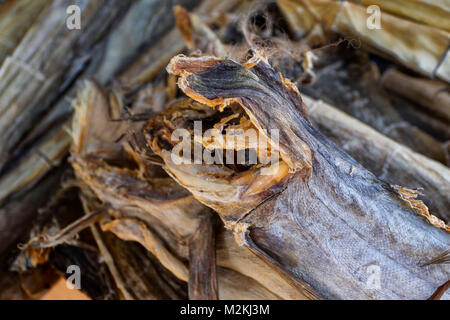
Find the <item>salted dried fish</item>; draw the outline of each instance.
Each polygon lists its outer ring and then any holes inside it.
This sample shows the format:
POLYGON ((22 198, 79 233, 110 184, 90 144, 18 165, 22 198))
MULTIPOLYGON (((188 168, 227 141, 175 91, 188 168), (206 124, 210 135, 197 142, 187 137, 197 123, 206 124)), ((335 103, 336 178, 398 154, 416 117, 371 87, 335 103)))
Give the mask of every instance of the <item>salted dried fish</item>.
POLYGON ((216 271, 216 264, 215 229, 213 215, 207 215, 201 222, 198 228, 190 240, 189 255, 189 266, 190 270, 188 283, 189 287, 189 298, 193 300, 218 300, 218 293, 216 271))
POLYGON ((4 253, 9 247, 14 245, 25 233, 29 231, 31 225, 38 213, 39 208, 45 205, 57 191, 62 173, 67 167, 63 166, 58 168, 54 168, 49 172, 52 174, 44 176, 38 185, 35 184, 27 188, 22 189, 11 195, 6 199, 2 199, 0 211, 0 254, 4 253))
MULTIPOLYGON (((446 251, 449 244, 449 226, 432 218, 435 226, 419 217, 428 209, 408 190, 394 187, 377 178, 323 136, 311 126, 298 90, 293 84, 279 75, 258 55, 243 66, 233 61, 209 57, 190 58, 183 56, 174 57, 168 67, 168 71, 179 76, 179 87, 193 99, 210 106, 239 104, 258 130, 279 129, 280 168, 284 162, 289 169, 282 174, 278 171, 266 178, 265 192, 254 191, 248 180, 232 194, 227 194, 226 186, 235 182, 220 165, 190 164, 174 165, 164 154, 174 148, 163 129, 152 131, 148 126, 145 133, 154 151, 165 159, 165 169, 181 184, 190 190, 195 197, 218 212, 227 227, 234 231, 237 240, 294 281, 309 283, 318 292, 328 298, 376 298, 381 299, 426 298, 449 277, 449 269, 442 265, 436 265, 426 270, 419 266, 418 260, 446 251), (367 285, 367 266, 376 265, 382 270, 381 287, 375 290, 367 285), (217 191, 224 191, 218 198, 217 191)), ((256 168, 250 167, 233 174, 245 181, 247 174, 251 172, 253 181, 260 177, 256 168)), ((315 292, 304 285, 304 291, 315 292)), ((220 111, 216 111, 216 116, 221 118, 220 111)))
MULTIPOLYGON (((131 91, 143 83, 147 82, 156 76, 167 64, 173 56, 181 52, 186 48, 186 44, 184 40, 183 35, 179 30, 173 29, 162 39, 147 49, 135 59, 127 69, 120 73, 117 80, 124 87, 131 91)), ((193 12, 199 15, 207 15, 211 21, 230 10, 240 2, 236 0, 224 1, 211 0, 207 1, 203 1, 193 12)), ((194 17, 194 27, 197 31, 201 29, 204 30, 204 23, 196 17, 194 17)), ((178 24, 183 23, 180 21, 181 15, 188 16, 181 6, 175 9, 175 19, 178 11, 178 24)), ((243 3, 252 3, 247 0, 243 3)), ((211 35, 208 31, 205 32, 211 35)), ((184 21, 187 23, 186 18, 184 21)))
MULTIPOLYGON (((449 222, 448 209, 450 203, 448 186, 450 182, 450 173, 447 168, 413 152, 368 127, 356 119, 346 115, 335 109, 335 105, 382 132, 386 131, 389 136, 416 150, 445 162, 446 156, 442 145, 417 128, 407 123, 395 112, 387 94, 380 88, 378 69, 369 61, 366 53, 349 50, 326 48, 317 53, 314 71, 314 84, 301 86, 301 91, 311 93, 327 101, 332 101, 334 105, 304 97, 307 106, 313 110, 310 114, 312 122, 328 137, 378 177, 392 184, 397 184, 420 190, 422 199, 434 214, 449 222)), ((291 55, 275 51, 269 59, 276 70, 288 75, 290 79, 300 81, 305 74, 303 66, 291 55)), ((431 103, 440 95, 442 104, 435 102, 437 108, 444 109, 446 95, 444 83, 430 80, 422 80, 428 83, 435 83, 426 92, 426 103, 431 103)), ((408 94, 420 95, 414 91, 408 94)))
POLYGON ((72 141, 70 136, 67 131, 68 128, 60 127, 48 137, 39 143, 37 143, 29 156, 20 163, 18 165, 15 169, 7 172, 0 180, 0 202, 8 196, 26 187, 30 188, 44 176, 53 167, 57 166, 66 155, 69 150, 72 141))
POLYGON ((60 90, 64 90, 65 86, 72 81, 83 66, 90 52, 98 41, 111 27, 116 18, 127 5, 129 1, 115 1, 106 5, 102 0, 90 0, 79 4, 84 20, 84 27, 83 32, 73 32, 67 28, 65 20, 60 18, 65 16, 67 7, 73 3, 69 1, 56 1, 45 10, 14 51, 3 63, 0 70, 0 98, 2 102, 0 106, 0 133, 4 140, 0 147, 0 169, 2 169, 22 137, 29 131, 34 121, 41 116, 58 96, 60 90))
POLYGON ((379 178, 391 184, 398 184, 413 189, 421 190, 421 198, 432 213, 448 223, 450 218, 448 209, 450 205, 450 172, 449 168, 418 153, 390 139, 356 119, 335 108, 331 105, 324 102, 315 100, 306 95, 302 95, 303 100, 307 106, 312 123, 326 136, 379 178))
MULTIPOLYGON (((55 265, 55 257, 63 259, 61 268, 79 258, 82 266, 92 269, 84 251, 75 245, 92 246, 94 256, 102 260, 100 270, 86 270, 90 280, 99 282, 101 288, 86 287, 92 297, 131 299, 252 299, 403 298, 449 297, 442 285, 449 277, 449 271, 444 264, 449 243, 448 226, 432 214, 436 209, 445 217, 448 206, 448 169, 403 147, 332 107, 308 98, 302 99, 296 86, 283 76, 283 59, 273 70, 266 57, 278 50, 293 55, 292 46, 273 32, 270 18, 254 31, 246 28, 238 36, 253 48, 267 47, 248 53, 242 65, 225 56, 240 57, 246 46, 231 47, 220 42, 219 37, 231 32, 226 25, 252 5, 253 1, 204 1, 192 14, 178 6, 174 11, 177 28, 150 47, 125 70, 126 64, 171 26, 173 18, 157 23, 172 9, 165 2, 143 1, 121 2, 124 11, 114 9, 112 15, 120 19, 112 30, 109 17, 101 36, 93 35, 97 22, 91 21, 88 34, 71 42, 80 45, 68 51, 79 59, 56 70, 41 69, 55 76, 38 98, 43 107, 34 118, 40 123, 28 123, 9 148, 7 171, 0 181, 5 187, 2 197, 10 199, 5 210, 35 212, 27 207, 29 199, 21 206, 15 201, 38 181, 45 181, 55 161, 63 158, 73 137, 70 162, 75 173, 83 209, 79 208, 77 219, 51 237, 33 239, 26 252, 33 258, 36 249, 45 252, 34 262, 55 265), (66 87, 77 77, 82 81, 92 74, 100 81, 87 81, 77 96, 70 134, 59 124, 68 118, 66 97, 73 95, 76 89, 66 87), (187 152, 174 154, 179 146, 188 146, 213 159, 213 163, 203 163, 187 152), (358 163, 317 132, 315 125, 362 163, 358 163), (146 8, 151 8, 151 24, 144 26, 133 24, 135 17, 149 17, 146 8), (195 136, 184 145, 174 135, 178 130, 195 136), (168 78, 162 68, 174 55, 188 50, 194 57, 177 56, 170 61, 168 78), (73 236, 82 230, 93 243, 84 244, 73 236), (371 270, 379 271, 379 283, 374 286, 369 279, 371 270), (108 89, 101 88, 119 72, 118 80, 108 89), (198 120, 203 124, 200 133, 213 131, 217 134, 198 136, 198 120), (133 33, 144 30, 142 36, 127 39, 128 30, 133 33), (429 188, 421 195, 415 184, 429 188), (19 158, 25 160, 17 166, 10 160, 19 158), (44 138, 46 128, 56 128, 53 132, 44 138), (181 99, 178 87, 189 96, 181 99), (431 204, 431 213, 420 199, 431 204), (272 40, 278 48, 269 48, 272 40), (367 144, 371 149, 361 154, 367 144), (355 147, 355 140, 364 144, 355 147)), ((327 28, 346 27, 344 14, 356 5, 358 13, 367 3, 354 5, 349 2, 280 0, 279 5, 294 31, 311 30, 308 40, 318 28, 317 22, 324 21, 327 28), (298 23, 298 13, 307 17, 298 23)), ((385 10, 425 24, 433 23, 410 12, 401 15, 393 4, 385 10)), ((88 0, 89 16, 111 12, 88 0)), ((447 62, 445 58, 433 73, 441 76, 447 62)), ((23 68, 32 71, 25 59, 18 77, 25 78, 23 68)), ((308 58, 303 67, 289 70, 296 77, 308 64, 308 58)), ((189 6, 198 1, 185 0, 176 3, 189 6)), ((27 90, 23 105, 27 107, 31 90, 27 90)), ((348 34, 343 28, 337 32, 348 34)))
MULTIPOLYGON (((405 121, 396 111, 389 100, 388 96, 379 83, 379 70, 369 59, 368 54, 361 50, 357 51, 339 46, 315 51, 314 58, 313 83, 301 86, 301 90, 317 99, 323 99, 373 127, 384 134, 420 153, 445 164, 447 160, 447 155, 441 143, 425 132, 405 121)), ((176 11, 177 25, 189 48, 219 57, 231 56, 225 52, 232 52, 233 50, 220 42, 195 16, 179 8, 176 11), (209 46, 194 39, 208 39, 209 46)), ((289 51, 278 44, 277 48, 270 50, 269 60, 276 70, 297 82, 301 82, 312 66, 307 67, 309 55, 305 54, 304 62, 297 61, 295 53, 289 51)), ((301 50, 301 44, 285 41, 286 47, 301 50)))
MULTIPOLYGON (((111 107, 104 91, 99 89, 96 84, 90 81, 79 95, 73 129, 74 143, 72 149, 72 164, 78 177, 99 200, 109 206, 110 217, 101 222, 101 229, 106 232, 110 231, 123 240, 139 242, 159 260, 162 265, 180 280, 187 281, 197 273, 202 273, 200 288, 213 288, 214 280, 212 265, 214 260, 203 255, 196 256, 196 260, 191 262, 190 253, 206 246, 211 249, 212 242, 205 242, 202 226, 205 220, 211 218, 211 211, 200 203, 186 190, 169 177, 159 174, 143 154, 150 150, 128 150, 135 162, 131 167, 120 150, 121 146, 113 143, 121 134, 122 126, 132 129, 129 123, 110 122, 108 115, 111 107), (200 232, 202 238, 195 237, 200 232), (95 126, 91 125, 91 121, 95 121, 95 126), (211 273, 211 279, 205 276, 211 273), (197 259, 199 263, 198 269, 196 265, 197 259)), ((230 233, 223 232, 219 226, 216 241, 218 249, 216 250, 218 293, 219 298, 250 299, 304 299, 309 297, 278 275, 245 248, 239 248, 230 233)), ((203 289, 200 293, 202 297, 215 297, 203 289)), ((143 124, 137 123, 134 130, 138 130, 143 124)))
POLYGON ((24 1, 11 1, 1 4, 0 5, 0 66, 6 57, 13 51, 27 31, 44 9, 52 3, 52 0, 26 0, 24 1))
POLYGON ((356 2, 366 6, 373 5, 377 5, 384 11, 413 20, 448 31, 450 31, 450 27, 448 23, 450 16, 450 4, 445 0, 414 0, 410 1, 398 0, 385 1, 379 0, 364 0, 360 1, 356 0, 352 0, 352 2, 356 2))
MULTIPOLYGON (((406 121, 401 117, 393 106, 387 93, 380 83, 379 68, 370 61, 367 53, 341 48, 332 48, 321 51, 314 67, 315 78, 313 84, 301 86, 301 92, 309 95, 316 99, 321 99, 332 104, 340 109, 374 128, 385 135, 430 158, 446 164, 446 154, 441 142, 406 121)), ((278 68, 284 75, 285 68, 278 68)), ((402 86, 391 83, 393 88, 402 86)), ((293 75, 295 80, 300 75, 293 75)))
MULTIPOLYGON (((89 66, 81 71, 80 80, 76 83, 57 101, 48 105, 48 113, 42 116, 36 113, 37 108, 28 108, 32 103, 27 103, 28 99, 35 101, 37 97, 25 90, 18 90, 22 87, 29 88, 30 80, 17 80, 14 86, 3 88, 8 92, 17 92, 22 91, 22 95, 11 100, 7 97, 2 97, 2 106, 7 106, 10 100, 10 111, 18 106, 14 101, 25 107, 23 115, 25 123, 30 119, 35 119, 27 125, 21 121, 19 132, 26 133, 11 148, 9 154, 5 155, 5 161, 9 161, 10 165, 4 170, 0 180, 1 191, 0 199, 5 207, 9 206, 4 200, 12 194, 29 191, 48 174, 53 174, 54 168, 67 158, 72 138, 69 132, 72 110, 70 97, 74 96, 80 83, 87 77, 94 76, 104 82, 109 81, 111 76, 126 64, 126 54, 136 54, 137 47, 147 40, 143 37, 133 40, 133 51, 128 44, 120 52, 116 47, 115 52, 124 59, 108 59, 108 63, 103 63, 100 58, 111 48, 122 44, 127 41, 129 29, 135 26, 136 16, 145 8, 159 8, 162 13, 171 11, 170 7, 163 3, 154 3, 150 1, 140 1, 132 4, 130 12, 126 12, 126 2, 121 2, 118 8, 114 5, 113 12, 106 20, 96 20, 95 23, 102 23, 105 28, 110 21, 118 24, 117 28, 111 28, 104 32, 102 28, 98 29, 93 22, 92 26, 86 25, 88 32, 90 27, 101 32, 93 38, 86 34, 84 41, 86 51, 95 43, 93 58, 89 66), (107 37, 101 38, 102 33, 107 33, 107 37)), ((43 13, 47 17, 52 14, 59 15, 52 20, 43 22, 32 27, 30 31, 34 36, 38 35, 42 37, 55 31, 55 25, 65 29, 65 20, 60 18, 65 16, 65 7, 63 2, 51 6, 51 1, 44 1, 47 9, 43 13)), ((10 67, 6 66, 5 76, 0 83, 5 85, 9 76, 15 74, 33 79, 32 69, 24 69, 15 64, 10 67)), ((22 221, 19 214, 12 215, 3 214, 2 220, 5 226, 14 226, 22 221)), ((38 54, 28 61, 34 65, 45 64, 48 58, 46 54, 38 54)), ((164 31, 166 27, 155 22, 162 17, 155 16, 146 30, 155 30, 164 31)), ((34 50, 36 43, 24 41, 20 46, 22 51, 12 55, 19 55, 25 52, 34 50)), ((20 11, 23 15, 27 15, 30 10, 36 10, 38 5, 41 1, 33 1, 32 5, 20 11)), ((43 86, 44 95, 48 95, 54 97, 60 94, 57 90, 53 91, 43 86)), ((10 1, 22 9, 30 1, 10 1)), ((67 48, 69 56, 84 46, 80 43, 79 47, 67 48)), ((94 8, 90 5, 86 7, 82 6, 83 10, 100 10, 98 6, 94 8)), ((30 216, 28 210, 22 210, 26 213, 30 224, 35 216, 30 216)), ((19 26, 23 28, 27 24, 21 24, 19 19, 11 28, 19 26)), ((12 132, 15 127, 11 123, 5 123, 12 132)), ((63 55, 65 62, 69 63, 71 59, 63 55)), ((54 43, 46 43, 47 47, 51 48, 54 43)), ((189 6, 190 1, 186 1, 182 4, 189 6)), ((36 44, 45 52, 41 43, 36 44)), ((9 32, 7 28, 2 28, 2 32, 9 32)), ((70 82, 69 78, 76 76, 72 74, 66 78, 70 82)), ((106 12, 111 12, 106 8, 101 8, 106 12)), ((151 40, 155 38, 159 35, 155 33, 151 40)), ((75 61, 74 65, 78 65, 81 61, 75 61)), ((22 203, 23 208, 27 208, 26 204, 22 203)), ((37 213, 37 208, 31 212, 37 213)), ((61 68, 58 72, 65 72, 61 68)), ((102 4, 94 1, 93 4, 102 4)), ((55 184, 60 184, 56 179, 55 184)), ((40 18, 37 14, 35 19, 40 18)), ((34 21, 30 18, 29 23, 34 21)), ((33 80, 34 84, 39 83, 33 80)))
POLYGON ((450 94, 448 91, 448 84, 439 81, 410 76, 403 73, 398 70, 392 69, 384 73, 382 80, 383 85, 386 89, 396 93, 419 105, 428 113, 435 116, 450 125, 450 94))
POLYGON ((361 4, 356 4, 349 1, 317 0, 281 0, 277 2, 282 9, 293 32, 297 34, 302 34, 311 30, 302 30, 305 26, 300 20, 313 18, 325 28, 350 37, 356 37, 372 51, 390 58, 417 72, 432 78, 437 77, 447 82, 450 81, 449 69, 450 57, 448 50, 450 35, 446 29, 439 29, 435 27, 412 21, 406 18, 430 21, 427 15, 429 11, 439 12, 436 21, 444 21, 448 13, 448 6, 442 5, 432 5, 423 1, 415 1, 406 5, 386 3, 382 8, 390 8, 389 13, 383 10, 380 19, 381 28, 367 28, 367 21, 368 17, 366 5, 381 3, 381 1, 365 1, 361 4), (390 13, 400 13, 401 17, 390 13), (424 6, 429 10, 422 10, 424 6), (421 18, 417 19, 420 13, 421 18))

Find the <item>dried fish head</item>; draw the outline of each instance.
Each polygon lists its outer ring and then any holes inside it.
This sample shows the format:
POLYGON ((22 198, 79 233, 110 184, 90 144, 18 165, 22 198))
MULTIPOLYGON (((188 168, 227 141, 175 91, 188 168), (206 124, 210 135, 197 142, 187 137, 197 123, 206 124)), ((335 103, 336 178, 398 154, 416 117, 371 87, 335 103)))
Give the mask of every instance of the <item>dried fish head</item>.
POLYGON ((150 119, 144 130, 148 143, 157 154, 161 156, 170 175, 182 185, 187 186, 197 199, 206 204, 220 213, 226 215, 225 220, 231 220, 236 221, 266 199, 279 192, 283 186, 292 175, 287 164, 279 155, 279 151, 269 141, 268 137, 257 130, 239 104, 232 103, 222 110, 205 105, 186 98, 174 103, 165 111, 150 119), (272 164, 271 159, 276 159, 272 164))
MULTIPOLYGON (((171 140, 165 148, 157 140, 165 135, 147 131, 148 144, 165 160, 165 170, 187 188, 202 202, 218 211, 228 228, 233 229, 236 239, 270 264, 312 297, 317 297, 316 291, 328 298, 426 298, 449 277, 445 266, 438 266, 425 276, 418 262, 431 255, 435 256, 449 248, 448 226, 425 221, 417 209, 423 206, 406 199, 392 186, 377 178, 326 138, 311 125, 296 87, 273 70, 263 57, 256 56, 242 65, 233 61, 209 57, 174 57, 168 67, 168 72, 179 76, 178 85, 191 98, 205 105, 225 110, 238 104, 259 133, 272 129, 279 129, 279 156, 288 168, 284 184, 256 203, 235 196, 236 188, 218 188, 231 183, 225 178, 217 176, 212 180, 207 171, 225 170, 217 166, 205 167, 198 165, 173 165, 161 150, 171 150, 171 140), (399 282, 387 281, 380 290, 373 290, 364 282, 367 267, 376 264, 399 282), (213 203, 213 195, 224 190, 220 196, 246 207, 240 211, 233 205, 213 203), (345 252, 345 256, 329 258, 345 252), (332 270, 338 270, 339 278, 332 270)), ((170 133, 178 127, 179 123, 164 124, 161 119, 162 132, 170 133)), ((231 115, 225 113, 215 123, 223 123, 223 118, 231 115)))

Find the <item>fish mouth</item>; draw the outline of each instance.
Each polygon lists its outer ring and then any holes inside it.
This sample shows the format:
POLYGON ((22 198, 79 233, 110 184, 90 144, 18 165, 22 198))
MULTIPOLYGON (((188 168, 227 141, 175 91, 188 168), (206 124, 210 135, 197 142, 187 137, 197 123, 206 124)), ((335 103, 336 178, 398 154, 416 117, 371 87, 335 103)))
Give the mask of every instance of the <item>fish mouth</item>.
POLYGON ((201 202, 217 211, 225 221, 237 221, 267 199, 280 192, 293 174, 277 146, 276 133, 272 136, 256 127, 249 116, 237 101, 218 107, 212 107, 189 98, 183 98, 172 102, 167 109, 151 118, 144 128, 144 135, 147 143, 155 153, 163 159, 166 171, 179 183, 186 188, 201 202))

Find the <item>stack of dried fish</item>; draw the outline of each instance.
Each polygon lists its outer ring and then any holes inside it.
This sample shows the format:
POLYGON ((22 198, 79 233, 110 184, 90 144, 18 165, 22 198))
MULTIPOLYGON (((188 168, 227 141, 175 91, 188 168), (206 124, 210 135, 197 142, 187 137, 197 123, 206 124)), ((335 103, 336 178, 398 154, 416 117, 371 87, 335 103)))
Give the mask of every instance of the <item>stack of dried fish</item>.
POLYGON ((17 1, 0 4, 0 26, 8 23, 13 16, 33 15, 34 22, 12 26, 0 36, 10 39, 0 71, 0 128, 3 140, 0 149, 0 254, 3 258, 0 280, 0 298, 38 298, 72 264, 81 268, 81 290, 94 299, 425 299, 431 296, 449 298, 449 293, 434 292, 450 278, 448 266, 450 203, 450 170, 448 166, 449 102, 447 98, 449 29, 445 22, 450 9, 442 2, 416 1, 424 10, 402 9, 398 0, 388 5, 380 1, 282 0, 271 2, 205 0, 166 2, 148 0, 108 2, 95 0, 77 2, 83 12, 83 29, 67 30, 63 17, 70 1, 17 1), (366 6, 380 5, 382 29, 367 29, 366 6), (371 285, 369 268, 373 266, 381 271, 378 285, 371 285), (342 36, 360 39, 362 47, 347 46, 342 36), (199 151, 203 159, 180 152, 180 146, 199 151), (181 144, 175 137, 179 131, 190 134, 181 144), (405 29, 416 34, 406 40, 405 29))
POLYGON ((407 2, 400 0, 389 1, 365 0, 340 1, 330 0, 278 0, 281 10, 285 13, 290 27, 295 34, 300 35, 313 31, 316 23, 326 30, 334 31, 362 42, 368 49, 381 55, 393 59, 411 69, 429 77, 436 77, 448 82, 450 81, 450 55, 448 49, 450 36, 449 31, 450 7, 447 1, 412 0, 407 2), (374 5, 378 7, 376 11, 367 9, 374 5))

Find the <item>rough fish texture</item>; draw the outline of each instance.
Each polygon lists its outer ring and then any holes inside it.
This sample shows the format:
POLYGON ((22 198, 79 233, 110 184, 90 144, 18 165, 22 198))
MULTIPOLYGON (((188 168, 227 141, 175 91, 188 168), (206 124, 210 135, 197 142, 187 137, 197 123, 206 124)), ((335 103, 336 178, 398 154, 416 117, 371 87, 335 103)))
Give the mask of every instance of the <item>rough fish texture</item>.
MULTIPOLYGON (((200 203, 189 192, 160 170, 148 163, 146 157, 142 155, 140 150, 132 151, 113 143, 122 132, 124 122, 109 122, 109 113, 114 114, 114 106, 110 104, 106 94, 99 86, 92 82, 87 82, 76 103, 76 113, 72 129, 74 140, 72 148, 72 165, 77 176, 84 185, 83 192, 91 204, 101 203, 108 206, 108 216, 100 223, 102 231, 114 233, 121 240, 138 242, 156 258, 164 269, 178 279, 189 283, 189 298, 213 298, 228 299, 307 299, 308 297, 275 272, 247 249, 238 247, 231 232, 223 230, 222 224, 213 232, 209 217, 217 218, 211 210, 200 203), (126 161, 125 155, 135 155, 126 161)), ((124 298, 141 298, 150 291, 133 288, 130 284, 136 277, 127 280, 124 273, 128 272, 127 262, 114 262, 115 258, 129 253, 119 249, 124 246, 108 245, 108 238, 97 232, 98 243, 105 242, 102 246, 106 256, 111 256, 107 263, 116 284, 121 286, 120 292, 124 298)), ((99 208, 94 206, 85 211, 92 212, 99 208)), ((139 122, 135 124, 135 131, 140 130, 139 122)), ((157 296, 148 295, 144 298, 157 298, 157 296)), ((126 261, 134 259, 132 254, 126 261)), ((137 278, 141 278, 142 272, 137 278)), ((139 254, 135 251, 134 256, 139 254)))
MULTIPOLYGON (((294 175, 285 186, 285 190, 273 197, 265 199, 253 210, 227 214, 227 207, 215 208, 229 227, 234 229, 237 237, 256 254, 288 274, 291 278, 304 280, 327 298, 350 299, 426 299, 450 277, 449 267, 445 265, 422 266, 419 265, 448 249, 450 237, 447 232, 432 225, 419 216, 422 209, 401 191, 380 180, 313 128, 308 119, 298 90, 289 81, 285 80, 262 59, 253 59, 253 63, 241 65, 233 61, 206 57, 192 58, 177 56, 171 62, 167 71, 180 76, 179 86, 190 97, 209 106, 226 105, 236 101, 240 104, 258 129, 280 129, 280 149, 282 159, 288 163, 294 175), (368 285, 371 265, 380 269, 380 287, 368 285)), ((203 190, 212 194, 215 190, 203 190)), ((447 293, 443 298, 450 298, 447 293)))
POLYGON ((367 169, 384 181, 413 189, 421 190, 421 198, 432 213, 445 221, 450 221, 450 213, 448 209, 450 205, 450 172, 449 168, 420 154, 414 152, 410 149, 392 140, 354 118, 326 103, 314 100, 303 94, 302 99, 308 107, 310 117, 313 123, 319 130, 367 169))

